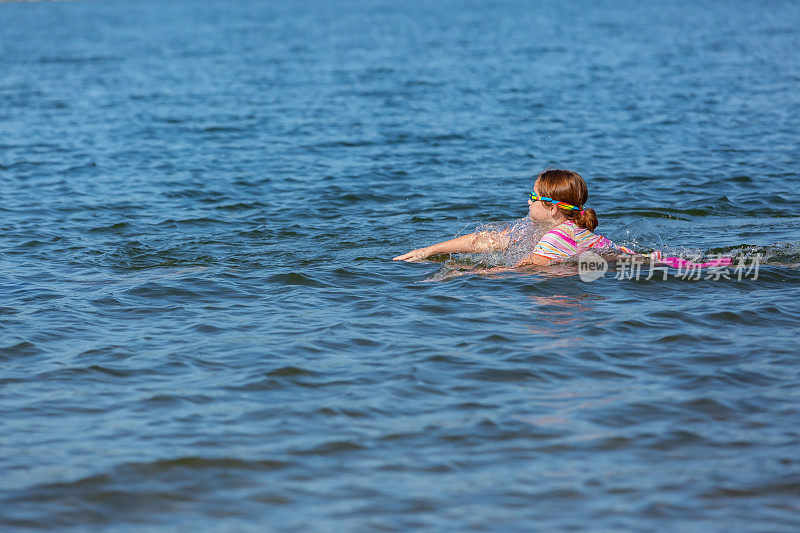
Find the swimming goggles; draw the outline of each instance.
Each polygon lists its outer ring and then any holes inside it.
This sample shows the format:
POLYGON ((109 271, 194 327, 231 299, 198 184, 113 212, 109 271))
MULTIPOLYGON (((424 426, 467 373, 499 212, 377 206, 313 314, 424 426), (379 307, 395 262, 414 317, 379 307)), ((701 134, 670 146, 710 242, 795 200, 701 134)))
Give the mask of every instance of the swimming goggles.
POLYGON ((580 208, 570 204, 564 202, 558 201, 548 197, 538 196, 533 190, 530 195, 530 199, 533 201, 542 201, 552 203, 561 208, 568 210, 580 210, 580 208))

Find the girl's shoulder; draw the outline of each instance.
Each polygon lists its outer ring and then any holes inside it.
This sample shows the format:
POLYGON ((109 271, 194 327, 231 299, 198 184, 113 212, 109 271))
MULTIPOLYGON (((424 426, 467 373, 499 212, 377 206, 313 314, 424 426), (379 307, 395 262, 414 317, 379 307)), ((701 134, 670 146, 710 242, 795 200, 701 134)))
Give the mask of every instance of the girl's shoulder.
POLYGON ((534 249, 533 253, 539 255, 552 259, 556 259, 569 257, 577 253, 577 243, 575 239, 575 224, 570 221, 566 221, 557 225, 545 233, 534 249))
POLYGON ((584 231, 589 231, 579 227, 572 220, 568 220, 553 227, 546 235, 557 236, 563 237, 575 242, 579 234, 584 231))

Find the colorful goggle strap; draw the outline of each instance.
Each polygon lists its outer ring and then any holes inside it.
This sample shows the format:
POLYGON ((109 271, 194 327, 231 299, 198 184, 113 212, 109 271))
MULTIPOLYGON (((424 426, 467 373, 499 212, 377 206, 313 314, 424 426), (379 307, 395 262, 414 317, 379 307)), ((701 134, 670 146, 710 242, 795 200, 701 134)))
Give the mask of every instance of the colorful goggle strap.
POLYGON ((536 192, 531 192, 530 197, 531 201, 543 201, 548 202, 554 204, 558 207, 568 210, 580 210, 580 208, 570 204, 552 199, 553 198, 539 196, 534 193, 536 192))

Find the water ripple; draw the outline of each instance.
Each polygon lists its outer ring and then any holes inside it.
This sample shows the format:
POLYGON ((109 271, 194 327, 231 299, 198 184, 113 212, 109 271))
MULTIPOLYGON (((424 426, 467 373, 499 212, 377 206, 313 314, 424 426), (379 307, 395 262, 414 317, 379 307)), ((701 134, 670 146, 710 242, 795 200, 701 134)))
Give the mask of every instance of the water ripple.
POLYGON ((737 5, 576 3, 388 2, 119 2, 3 3, 0 105, 0 419, 3 425, 0 464, 0 529, 208 529, 365 530, 586 530, 720 529, 793 531, 797 529, 798 303, 800 249, 796 127, 800 114, 797 68, 797 9, 791 2, 737 5), (498 274, 485 271, 529 252, 543 227, 524 234, 513 253, 439 256, 415 265, 390 261, 400 253, 459 235, 519 223, 536 173, 548 167, 577 169, 586 177, 601 233, 645 251, 761 258, 758 276, 684 279, 671 269, 667 279, 621 279, 621 261, 613 261, 603 279, 581 282, 577 263, 498 274))

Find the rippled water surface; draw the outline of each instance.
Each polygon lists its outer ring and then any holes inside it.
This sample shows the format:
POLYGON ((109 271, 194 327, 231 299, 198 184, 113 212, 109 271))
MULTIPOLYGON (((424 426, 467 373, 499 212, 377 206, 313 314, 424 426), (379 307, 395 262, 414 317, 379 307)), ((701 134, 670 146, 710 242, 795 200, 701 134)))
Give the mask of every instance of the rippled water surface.
POLYGON ((800 172, 800 7, 794 2, 372 2, 124 1, 0 3, 0 523, 2 529, 397 530, 612 530, 795 531, 800 527, 800 325, 800 202, 796 194, 800 172), (635 236, 670 250, 763 254, 757 279, 604 278, 584 283, 571 266, 488 275, 475 266, 504 260, 461 256, 416 264, 391 262, 393 256, 479 227, 525 217, 532 176, 546 167, 572 168, 586 176, 602 234, 635 236))

